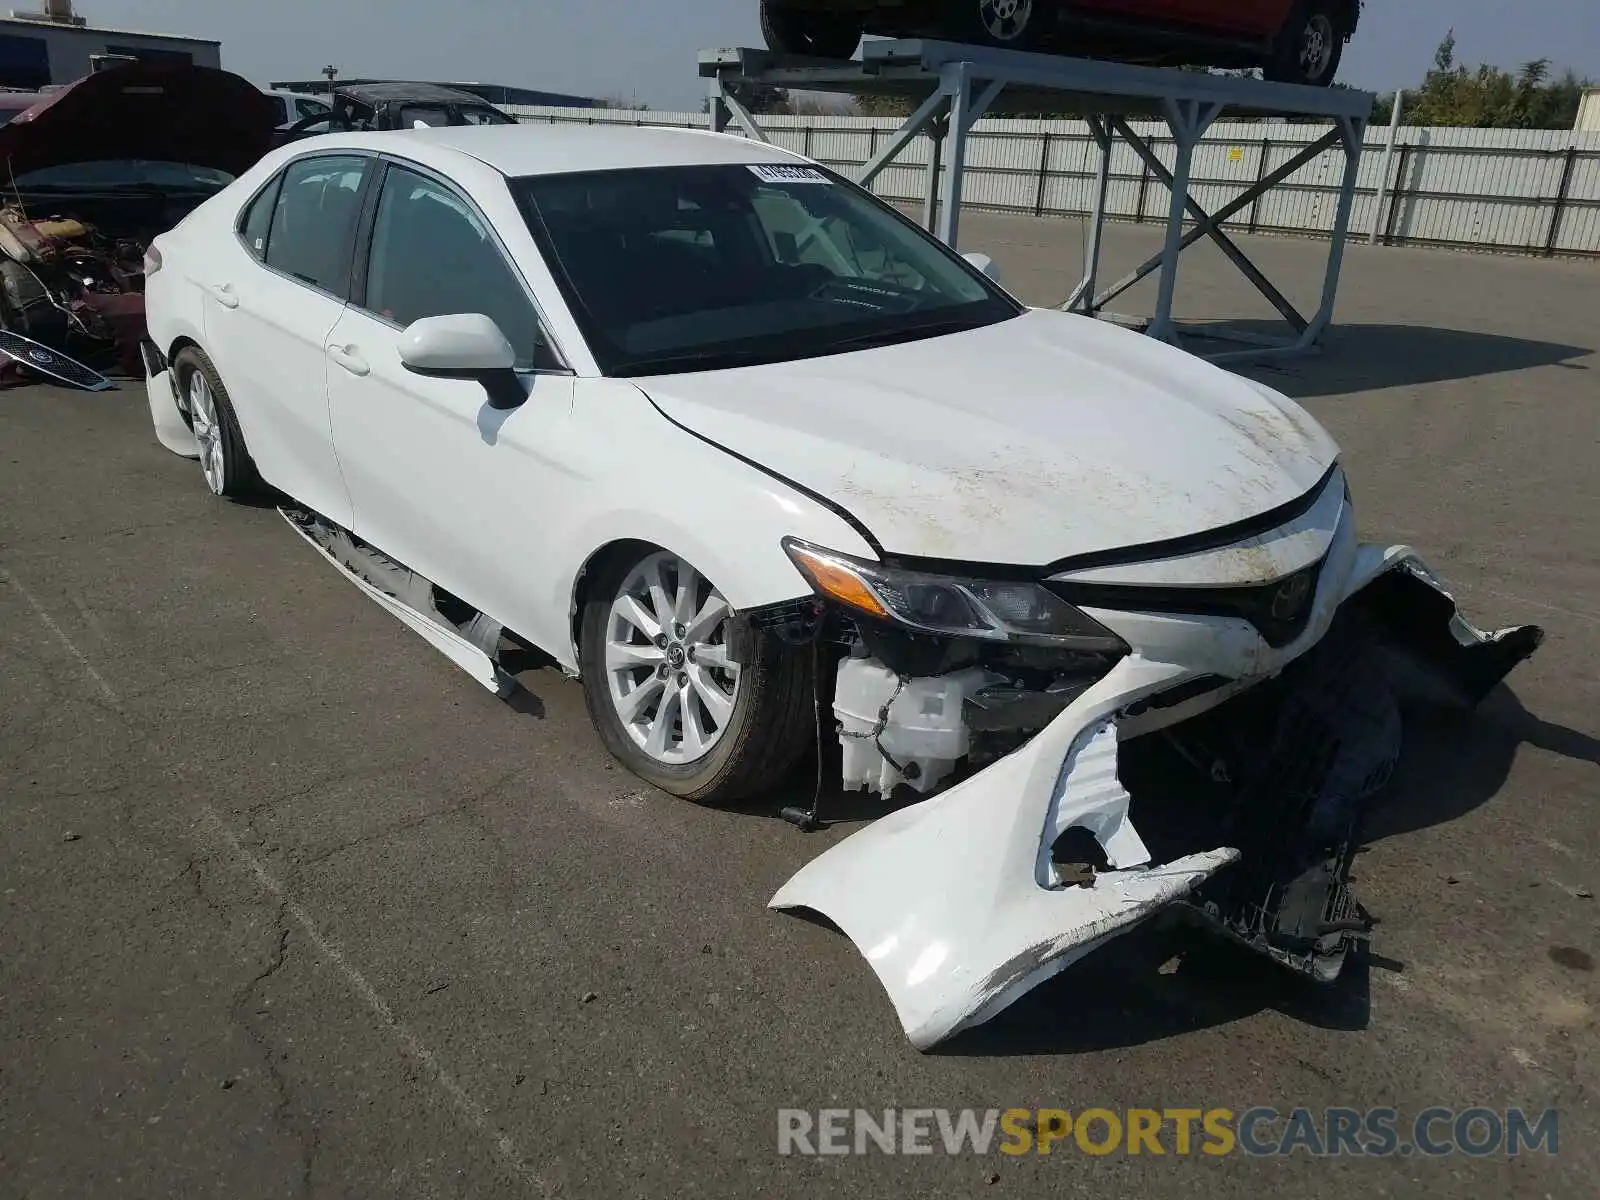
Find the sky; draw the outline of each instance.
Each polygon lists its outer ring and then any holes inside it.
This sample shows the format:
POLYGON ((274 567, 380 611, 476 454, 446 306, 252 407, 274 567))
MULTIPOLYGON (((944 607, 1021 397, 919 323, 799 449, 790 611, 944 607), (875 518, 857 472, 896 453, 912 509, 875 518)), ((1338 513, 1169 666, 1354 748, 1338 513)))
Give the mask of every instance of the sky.
MULTIPOLYGON (((221 39, 224 66, 261 84, 273 79, 314 78, 325 64, 337 65, 342 75, 486 82, 593 96, 629 96, 656 108, 696 110, 704 93, 695 73, 695 52, 709 46, 760 45, 756 0, 587 0, 579 4, 545 0, 172 0, 77 0, 77 10, 93 24, 221 39)), ((1458 61, 1511 67, 1545 56, 1556 66, 1600 79, 1600 4, 1588 0, 1368 0, 1360 29, 1347 50, 1340 78, 1353 85, 1383 91, 1419 83, 1441 38, 1454 26, 1458 61)), ((37 0, 12 0, 12 8, 34 8, 37 0)))

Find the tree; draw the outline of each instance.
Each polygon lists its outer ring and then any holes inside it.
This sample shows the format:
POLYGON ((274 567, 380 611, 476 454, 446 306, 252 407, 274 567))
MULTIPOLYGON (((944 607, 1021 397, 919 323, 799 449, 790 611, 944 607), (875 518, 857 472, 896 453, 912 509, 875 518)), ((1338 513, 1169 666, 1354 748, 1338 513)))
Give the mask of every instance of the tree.
POLYGON ((877 117, 888 116, 904 118, 910 115, 920 101, 916 99, 898 95, 872 94, 856 95, 853 100, 853 108, 856 115, 877 117))
MULTIPOLYGON (((1583 90, 1590 83, 1569 70, 1552 83, 1550 59, 1543 58, 1524 63, 1515 74, 1485 63, 1469 68, 1455 60, 1455 37, 1452 29, 1435 51, 1434 63, 1419 89, 1407 94, 1401 117, 1405 124, 1491 128, 1572 128, 1583 90)), ((1373 121, 1388 121, 1393 109, 1391 96, 1374 112, 1373 121)))

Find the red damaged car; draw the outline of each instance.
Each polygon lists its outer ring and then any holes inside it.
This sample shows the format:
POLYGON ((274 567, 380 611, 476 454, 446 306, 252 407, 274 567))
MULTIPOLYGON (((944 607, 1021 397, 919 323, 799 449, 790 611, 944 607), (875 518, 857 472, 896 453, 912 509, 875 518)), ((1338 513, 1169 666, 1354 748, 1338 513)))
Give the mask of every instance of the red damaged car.
POLYGON ((275 118, 270 100, 246 80, 229 72, 186 65, 141 63, 123 65, 92 74, 56 91, 30 97, 8 92, 0 98, 0 297, 0 328, 88 360, 105 360, 132 373, 139 373, 138 343, 143 335, 143 272, 146 245, 251 166, 271 147, 275 118))
POLYGON ((1345 43, 1357 28, 1362 0, 761 0, 761 23, 768 47, 776 52, 830 58, 850 58, 864 33, 897 37, 918 36, 1009 48, 1113 59, 1156 65, 1198 65, 1236 69, 1257 68, 1274 81, 1324 86, 1333 82, 1345 43))

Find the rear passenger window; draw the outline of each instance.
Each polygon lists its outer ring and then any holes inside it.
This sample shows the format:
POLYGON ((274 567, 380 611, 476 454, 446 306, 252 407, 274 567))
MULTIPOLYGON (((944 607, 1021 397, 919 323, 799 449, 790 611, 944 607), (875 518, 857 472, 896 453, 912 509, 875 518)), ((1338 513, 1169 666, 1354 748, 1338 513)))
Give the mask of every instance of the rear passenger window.
POLYGON ((345 293, 362 177, 368 161, 365 157, 325 155, 299 160, 286 167, 274 208, 266 249, 266 265, 342 298, 345 293))
POLYGON ((259 260, 264 257, 268 232, 274 210, 275 201, 283 178, 279 174, 256 196, 240 221, 239 234, 252 254, 259 260))

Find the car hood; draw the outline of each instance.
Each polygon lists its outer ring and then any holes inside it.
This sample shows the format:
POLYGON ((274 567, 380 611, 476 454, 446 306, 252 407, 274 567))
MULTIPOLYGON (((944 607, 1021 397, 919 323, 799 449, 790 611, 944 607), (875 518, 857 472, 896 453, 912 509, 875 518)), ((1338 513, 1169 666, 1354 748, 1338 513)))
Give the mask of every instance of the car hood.
POLYGON ((1032 309, 1020 317, 971 331, 867 350, 771 365, 639 379, 638 384, 674 422, 850 512, 891 555, 1040 567, 1074 557, 1197 534, 1251 518, 1300 498, 1319 482, 1338 454, 1336 445, 1313 419, 1289 399, 1163 343, 1102 321, 1032 309))
POLYGON ((145 160, 186 163, 241 175, 271 148, 275 117, 271 101, 245 79, 229 72, 194 66, 138 63, 115 67, 83 78, 50 95, 0 128, 0 161, 6 161, 12 178, 48 167, 104 160, 145 160))

